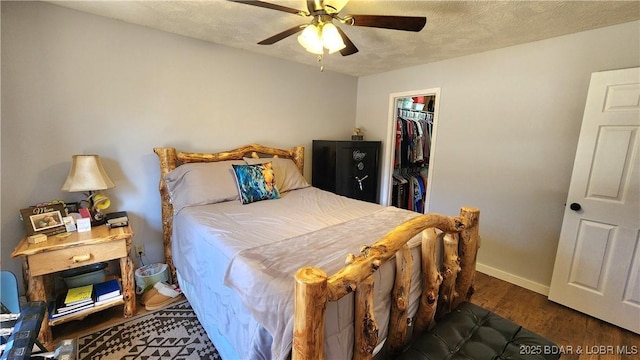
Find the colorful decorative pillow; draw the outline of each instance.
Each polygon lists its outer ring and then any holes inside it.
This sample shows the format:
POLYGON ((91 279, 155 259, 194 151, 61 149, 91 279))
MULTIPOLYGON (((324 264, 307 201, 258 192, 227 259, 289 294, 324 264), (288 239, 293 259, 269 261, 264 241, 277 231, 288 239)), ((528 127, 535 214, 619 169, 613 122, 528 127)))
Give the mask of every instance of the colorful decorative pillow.
POLYGON ((242 204, 247 204, 258 201, 272 199, 278 199, 280 195, 276 185, 275 176, 272 163, 270 162, 264 164, 246 165, 233 165, 233 168, 239 193, 240 193, 240 200, 242 204))
POLYGON ((184 164, 171 171, 164 177, 169 191, 170 197, 175 213, 179 212, 182 208, 197 205, 202 205, 234 200, 238 198, 238 193, 232 166, 233 164, 240 165, 247 164, 242 160, 230 160, 225 161, 206 163, 194 163, 184 164))
POLYGON ((281 194, 291 190, 309 187, 310 185, 303 176, 293 161, 293 160, 286 158, 249 158, 245 157, 244 159, 249 165, 266 163, 272 161, 274 173, 276 177, 276 186, 281 194))

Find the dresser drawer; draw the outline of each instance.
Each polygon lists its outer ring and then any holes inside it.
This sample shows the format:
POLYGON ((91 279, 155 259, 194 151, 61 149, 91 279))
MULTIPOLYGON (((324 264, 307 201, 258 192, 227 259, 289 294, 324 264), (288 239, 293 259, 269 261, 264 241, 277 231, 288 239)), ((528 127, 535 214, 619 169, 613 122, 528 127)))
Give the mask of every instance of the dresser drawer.
POLYGON ((28 256, 29 267, 31 276, 37 276, 60 271, 104 261, 120 258, 127 257, 126 242, 123 238, 122 240, 112 241, 99 244, 93 244, 70 247, 58 250, 53 250, 35 254, 28 256))

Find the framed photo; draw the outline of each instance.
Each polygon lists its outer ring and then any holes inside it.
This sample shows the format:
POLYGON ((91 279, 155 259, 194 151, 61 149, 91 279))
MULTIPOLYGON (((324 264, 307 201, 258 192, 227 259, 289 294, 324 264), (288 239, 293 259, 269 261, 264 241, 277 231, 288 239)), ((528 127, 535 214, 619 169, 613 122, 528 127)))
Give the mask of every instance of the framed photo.
POLYGON ((63 219, 65 212, 65 204, 49 204, 47 205, 36 206, 20 210, 27 235, 28 236, 36 234, 43 234, 48 236, 64 232, 66 232, 66 228, 63 219))
POLYGON ((67 215, 73 213, 78 213, 79 208, 79 204, 76 202, 72 202, 74 203, 66 203, 66 207, 67 215))

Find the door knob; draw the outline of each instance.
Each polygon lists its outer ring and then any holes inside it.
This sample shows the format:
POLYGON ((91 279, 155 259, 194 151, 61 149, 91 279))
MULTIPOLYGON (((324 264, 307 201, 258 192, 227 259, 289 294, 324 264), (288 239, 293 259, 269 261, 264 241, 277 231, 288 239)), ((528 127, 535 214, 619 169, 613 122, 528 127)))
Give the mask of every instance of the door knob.
POLYGON ((570 209, 574 211, 578 211, 581 210, 581 205, 578 203, 571 203, 570 205, 570 209))

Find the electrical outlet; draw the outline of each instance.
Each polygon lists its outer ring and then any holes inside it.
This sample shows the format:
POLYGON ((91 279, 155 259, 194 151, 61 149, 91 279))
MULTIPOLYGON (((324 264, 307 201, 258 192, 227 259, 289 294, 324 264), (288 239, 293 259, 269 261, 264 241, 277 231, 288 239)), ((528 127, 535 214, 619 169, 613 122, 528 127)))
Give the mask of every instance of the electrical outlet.
POLYGON ((145 253, 144 244, 138 244, 136 245, 135 246, 135 252, 136 256, 141 257, 139 256, 145 255, 145 253))

